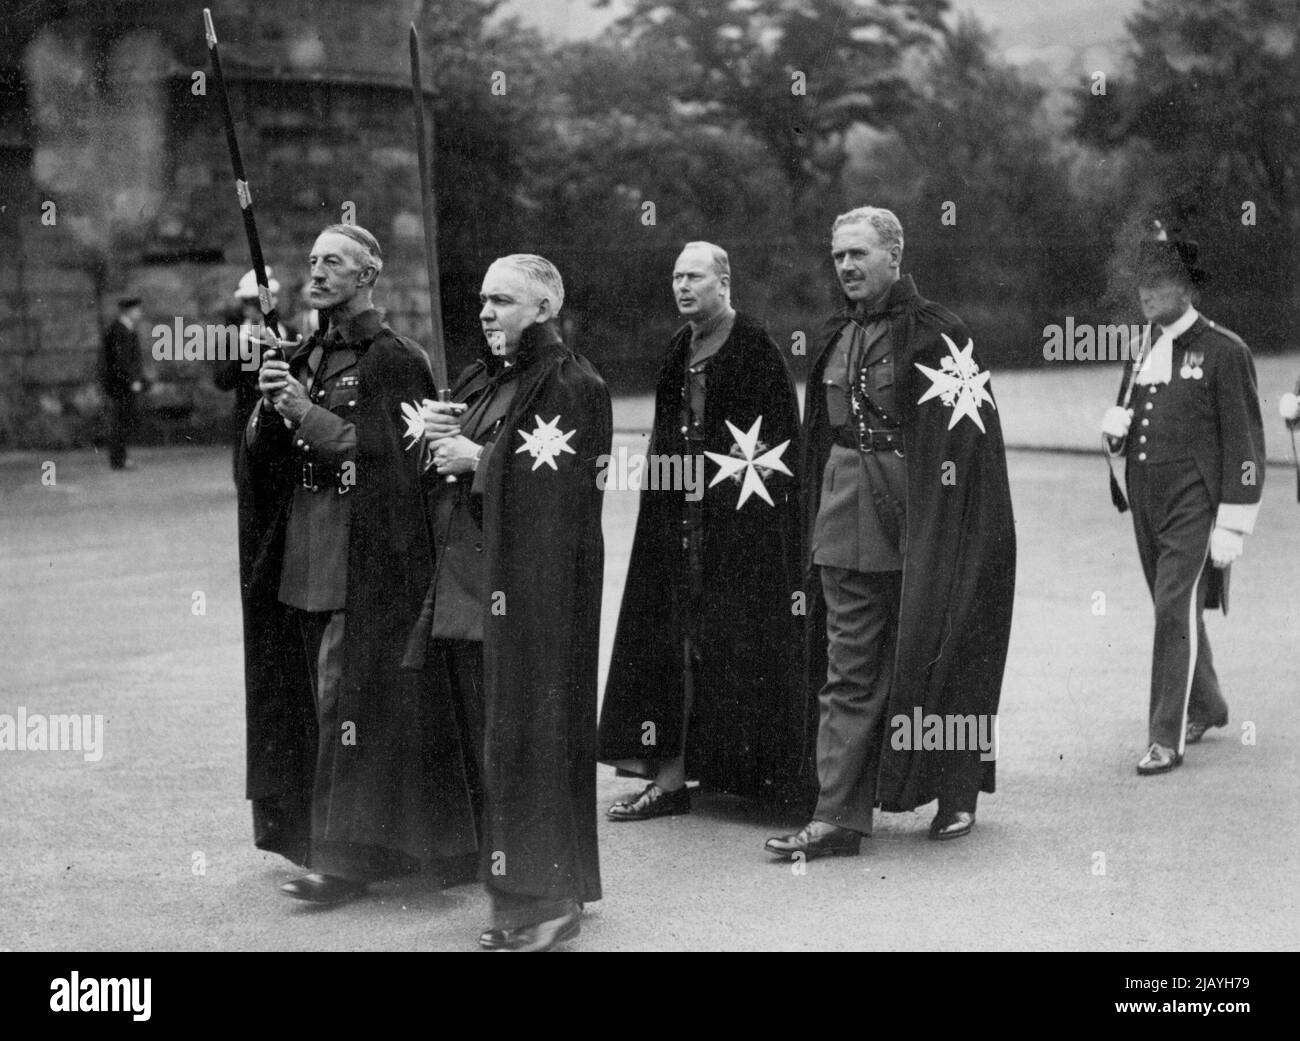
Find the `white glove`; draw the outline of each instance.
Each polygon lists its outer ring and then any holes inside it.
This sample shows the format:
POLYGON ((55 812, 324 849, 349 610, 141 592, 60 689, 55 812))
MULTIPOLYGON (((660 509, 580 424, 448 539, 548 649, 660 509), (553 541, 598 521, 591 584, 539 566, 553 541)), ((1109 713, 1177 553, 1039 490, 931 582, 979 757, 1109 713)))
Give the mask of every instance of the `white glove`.
POLYGON ((1282 418, 1289 423, 1293 422, 1300 418, 1300 398, 1294 393, 1288 392, 1283 394, 1279 400, 1279 411, 1282 418))
POLYGON ((1107 410, 1103 417, 1101 428, 1102 432, 1109 437, 1121 439, 1127 435, 1133 418, 1132 410, 1117 406, 1113 406, 1107 410))
POLYGON ((1222 568, 1227 567, 1242 555, 1244 547, 1244 538, 1241 533, 1222 527, 1216 527, 1212 533, 1210 547, 1210 556, 1215 567, 1222 568))

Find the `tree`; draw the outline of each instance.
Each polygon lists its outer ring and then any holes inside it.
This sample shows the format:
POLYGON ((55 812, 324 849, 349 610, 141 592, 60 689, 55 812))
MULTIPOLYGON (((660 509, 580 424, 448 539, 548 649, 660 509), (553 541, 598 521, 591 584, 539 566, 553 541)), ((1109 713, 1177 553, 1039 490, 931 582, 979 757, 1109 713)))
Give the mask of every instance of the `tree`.
POLYGON ((617 22, 613 31, 636 44, 681 56, 684 75, 670 87, 674 101, 698 121, 726 128, 743 127, 767 147, 786 183, 792 227, 821 226, 828 211, 837 207, 847 134, 855 125, 888 126, 905 111, 915 95, 906 73, 909 60, 939 37, 948 0, 886 0, 872 4, 841 0, 634 0, 628 14, 617 22), (808 212, 815 188, 820 201, 816 214, 808 212))
POLYGON ((1080 314, 1101 291, 1105 240, 1091 227, 1070 187, 1070 157, 1057 143, 1063 129, 1053 124, 1044 104, 1045 91, 996 57, 991 36, 974 19, 964 18, 949 32, 916 77, 918 98, 890 133, 874 135, 844 176, 857 201, 887 206, 898 214, 906 231, 905 265, 917 274, 923 290, 957 309, 974 329, 984 357, 1003 365, 1041 362, 1039 330, 1069 313, 1080 314))
POLYGON ((1146 0, 1127 25, 1133 44, 1128 75, 1111 78, 1102 95, 1085 87, 1080 97, 1075 133, 1086 143, 1127 156, 1137 178, 1131 189, 1132 217, 1140 208, 1198 239, 1216 276, 1215 302, 1228 306, 1248 337, 1276 340, 1289 316, 1294 317, 1300 273, 1296 241, 1300 226, 1300 20, 1295 0, 1146 0))

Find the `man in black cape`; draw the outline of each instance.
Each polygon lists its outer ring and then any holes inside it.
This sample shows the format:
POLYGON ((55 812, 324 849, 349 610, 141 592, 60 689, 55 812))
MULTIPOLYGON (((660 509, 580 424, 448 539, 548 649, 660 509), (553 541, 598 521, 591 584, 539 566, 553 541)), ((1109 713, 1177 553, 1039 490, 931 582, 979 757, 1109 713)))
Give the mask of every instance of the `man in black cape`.
POLYGON ((679 311, 688 321, 673 336, 656 391, 654 424, 641 478, 640 509, 601 716, 601 760, 652 780, 640 793, 614 804, 607 813, 613 821, 643 820, 691 810, 686 779, 699 779, 702 788, 772 801, 793 795, 805 713, 802 686, 798 682, 799 503, 795 476, 799 442, 798 401, 781 352, 758 322, 730 305, 730 265, 725 251, 709 242, 688 243, 674 265, 673 284, 679 311), (705 454, 709 452, 712 482, 705 488, 705 454))
POLYGON ((438 569, 407 653, 406 666, 440 672, 433 685, 468 706, 469 742, 478 753, 482 796, 481 876, 491 900, 491 923, 478 940, 484 948, 502 951, 543 951, 578 935, 582 905, 601 898, 595 811, 597 678, 603 551, 598 460, 609 453, 612 431, 611 403, 605 384, 590 362, 564 345, 554 325, 565 296, 561 276, 549 260, 529 253, 496 260, 483 278, 481 322, 489 350, 462 373, 448 403, 426 401, 424 429, 431 451, 431 503, 438 540, 438 569))
POLYGON ((993 792, 996 718, 1010 628, 1014 585, 1015 537, 1002 438, 995 404, 966 327, 952 312, 919 296, 911 277, 901 277, 902 227, 889 210, 863 207, 838 217, 832 229, 832 254, 848 306, 833 317, 811 372, 805 406, 804 479, 810 685, 820 686, 816 747, 820 793, 813 819, 797 834, 769 839, 768 851, 789 858, 858 853, 862 835, 871 835, 873 806, 905 812, 938 798, 931 838, 957 838, 971 831, 979 791, 993 792))
POLYGON ((256 845, 314 869, 283 888, 289 895, 322 904, 338 903, 363 893, 366 883, 475 853, 475 827, 454 705, 424 692, 419 675, 399 668, 408 634, 419 613, 433 563, 420 486, 420 425, 412 433, 409 417, 434 390, 427 359, 418 345, 391 332, 370 300, 383 261, 373 236, 357 226, 334 225, 318 236, 310 260, 310 296, 323 315, 322 328, 284 360, 264 360, 258 381, 263 396, 248 421, 237 474, 245 646, 248 776, 256 845))

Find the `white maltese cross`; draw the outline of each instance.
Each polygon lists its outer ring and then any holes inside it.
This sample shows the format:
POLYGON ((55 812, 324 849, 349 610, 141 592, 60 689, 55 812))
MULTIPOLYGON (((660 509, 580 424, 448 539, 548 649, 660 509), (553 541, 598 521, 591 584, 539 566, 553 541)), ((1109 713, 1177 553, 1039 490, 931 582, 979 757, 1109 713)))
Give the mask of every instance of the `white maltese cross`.
POLYGON ((788 440, 759 455, 759 435, 762 419, 761 414, 747 432, 742 432, 729 421, 725 421, 735 440, 735 445, 740 451, 740 457, 705 451, 704 454, 719 466, 719 471, 708 487, 712 487, 730 477, 738 477, 743 470, 743 482, 736 509, 740 509, 752 494, 757 495, 770 505, 775 505, 758 472, 759 468, 794 476, 780 459, 789 444, 788 440))
POLYGON ((543 422, 539 415, 535 415, 536 427, 532 434, 523 430, 517 430, 524 440, 524 444, 517 448, 515 454, 527 452, 535 459, 532 469, 534 471, 544 464, 550 466, 551 470, 559 471, 555 460, 560 453, 576 454, 573 448, 569 447, 568 441, 576 432, 576 428, 565 433, 560 433, 558 426, 561 417, 557 414, 552 421, 543 422))
POLYGON ((963 416, 970 418, 982 433, 986 431, 979 413, 980 404, 987 402, 996 409, 994 401, 985 388, 991 373, 979 369, 972 356, 973 340, 969 339, 965 348, 960 349, 947 334, 941 334, 950 351, 950 356, 943 357, 938 370, 916 363, 916 367, 932 380, 931 385, 919 400, 918 405, 937 396, 944 405, 954 409, 947 428, 952 429, 963 416))

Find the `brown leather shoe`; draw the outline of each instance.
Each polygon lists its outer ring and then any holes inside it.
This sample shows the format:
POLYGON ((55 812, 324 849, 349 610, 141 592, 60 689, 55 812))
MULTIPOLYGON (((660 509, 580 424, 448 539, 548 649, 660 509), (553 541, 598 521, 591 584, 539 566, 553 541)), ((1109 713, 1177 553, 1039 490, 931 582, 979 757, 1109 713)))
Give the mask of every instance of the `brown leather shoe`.
POLYGON ((1200 742, 1208 729, 1223 727, 1228 724, 1228 718, 1225 714, 1220 721, 1200 721, 1189 719, 1187 725, 1185 733, 1185 744, 1195 744, 1200 742))
POLYGON ((770 838, 765 844, 765 851, 791 861, 801 854, 808 860, 823 856, 846 855, 856 855, 860 852, 861 834, 850 829, 841 828, 830 823, 814 820, 805 825, 800 831, 792 835, 770 838))
POLYGON ((691 810, 689 789, 685 786, 672 792, 666 792, 656 783, 652 782, 637 796, 614 803, 607 811, 607 818, 612 821, 638 821, 673 815, 688 814, 691 810))
POLYGON ((931 840, 943 841, 962 837, 969 834, 973 828, 975 821, 975 812, 963 811, 940 811, 931 823, 929 834, 931 840))
POLYGON ((1182 756, 1173 749, 1153 742, 1137 765, 1137 773, 1142 776, 1151 776, 1168 772, 1177 767, 1182 762, 1182 756))

